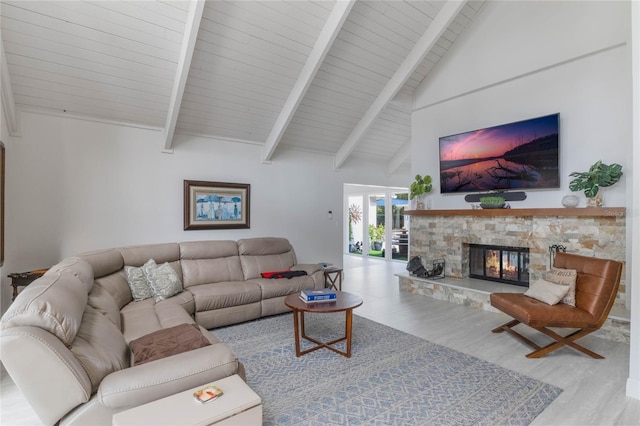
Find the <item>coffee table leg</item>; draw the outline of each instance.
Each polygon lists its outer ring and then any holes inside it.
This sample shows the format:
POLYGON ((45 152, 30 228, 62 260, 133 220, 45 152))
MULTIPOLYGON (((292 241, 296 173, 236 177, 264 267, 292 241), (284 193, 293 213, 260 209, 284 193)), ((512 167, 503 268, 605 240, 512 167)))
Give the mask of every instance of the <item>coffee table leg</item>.
POLYGON ((346 312, 345 328, 346 344, 346 357, 349 358, 351 357, 351 350, 352 328, 352 309, 348 309, 346 312))
MULTIPOLYGON (((296 310, 293 310, 294 328, 295 341, 296 357, 300 357, 300 336, 298 320, 298 316, 299 312, 302 316, 302 314, 303 313, 296 310)), ((303 317, 302 317, 302 321, 304 321, 303 317)))

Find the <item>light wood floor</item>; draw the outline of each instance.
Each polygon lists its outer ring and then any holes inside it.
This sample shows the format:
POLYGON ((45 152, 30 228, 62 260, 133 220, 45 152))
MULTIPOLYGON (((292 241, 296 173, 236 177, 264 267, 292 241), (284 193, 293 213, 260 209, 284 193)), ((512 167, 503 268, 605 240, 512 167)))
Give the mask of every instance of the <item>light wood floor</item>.
MULTIPOLYGON (((564 348, 536 361, 524 358, 530 349, 506 334, 492 334, 490 330, 507 321, 506 316, 436 300, 426 297, 399 292, 396 273, 404 271, 404 263, 345 256, 343 290, 360 294, 365 303, 355 310, 356 314, 494 363, 562 388, 564 392, 534 421, 534 425, 565 425, 569 426, 598 425, 640 425, 640 401, 625 397, 625 390, 628 368, 629 346, 590 336, 580 339, 581 343, 607 357, 603 360, 594 360, 572 350, 564 348)), ((0 426, 39 425, 40 423, 24 398, 3 370, 1 385, 0 426)), ((544 342, 545 337, 531 333, 532 338, 540 343, 544 342)))

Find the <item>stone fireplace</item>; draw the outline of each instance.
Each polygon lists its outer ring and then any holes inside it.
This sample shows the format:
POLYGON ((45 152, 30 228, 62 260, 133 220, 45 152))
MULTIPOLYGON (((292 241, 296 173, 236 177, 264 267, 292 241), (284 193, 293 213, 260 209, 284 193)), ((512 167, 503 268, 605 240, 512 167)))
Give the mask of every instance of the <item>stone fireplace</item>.
POLYGON ((469 277, 527 287, 529 286, 529 249, 525 247, 516 247, 493 245, 469 244, 469 277))
MULTIPOLYGON (((410 217, 410 237, 409 244, 410 256, 421 256, 425 259, 445 259, 445 277, 454 282, 459 279, 468 279, 473 273, 469 254, 471 245, 519 247, 528 249, 528 280, 541 279, 550 268, 551 261, 549 247, 561 245, 566 247, 566 252, 590 256, 626 261, 626 221, 624 208, 554 208, 547 209, 435 210, 417 210, 406 212, 410 217)), ((626 285, 624 270, 615 305, 626 306, 626 285)))

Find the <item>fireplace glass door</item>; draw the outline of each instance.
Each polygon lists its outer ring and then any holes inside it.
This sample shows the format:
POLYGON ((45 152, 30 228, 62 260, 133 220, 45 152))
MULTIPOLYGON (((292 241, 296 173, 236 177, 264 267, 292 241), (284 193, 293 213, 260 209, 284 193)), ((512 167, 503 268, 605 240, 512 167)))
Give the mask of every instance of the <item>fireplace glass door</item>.
POLYGON ((478 245, 470 245, 469 258, 469 275, 470 277, 524 286, 528 287, 529 277, 529 252, 527 248, 478 245))

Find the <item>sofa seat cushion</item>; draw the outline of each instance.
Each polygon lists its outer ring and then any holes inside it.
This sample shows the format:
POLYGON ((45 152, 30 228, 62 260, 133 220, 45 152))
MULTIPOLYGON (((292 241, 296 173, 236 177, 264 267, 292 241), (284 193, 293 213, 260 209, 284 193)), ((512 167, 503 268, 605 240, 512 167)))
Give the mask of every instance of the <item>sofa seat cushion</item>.
POLYGON ((491 305, 525 324, 535 327, 565 327, 586 328, 597 325, 594 317, 586 311, 579 308, 564 304, 549 305, 545 303, 518 293, 494 293, 490 295, 491 305))
POLYGON ((288 295, 304 289, 314 289, 314 280, 309 276, 303 276, 287 279, 278 279, 258 278, 251 281, 257 284, 261 288, 263 300, 288 295))
POLYGON ((261 289, 255 282, 232 281, 234 282, 223 282, 193 286, 189 288, 193 295, 197 312, 219 309, 234 306, 244 305, 261 301, 262 296, 261 289))
POLYGON ((129 346, 133 354, 133 364, 138 365, 192 350, 211 345, 209 341, 202 333, 197 325, 193 324, 181 324, 176 326, 160 330, 141 337, 130 342, 129 346))
POLYGON ((158 319, 159 323, 162 328, 169 328, 183 323, 194 324, 195 322, 192 317, 179 305, 163 299, 163 301, 159 302, 154 305, 154 312, 158 319))
POLYGON ((169 299, 156 303, 154 299, 152 298, 137 302, 132 302, 123 308, 120 313, 122 322, 122 332, 126 341, 129 342, 140 337, 162 329, 167 328, 184 323, 194 323, 193 317, 178 304, 169 299))
POLYGON ((194 300, 193 295, 190 291, 183 291, 158 303, 162 303, 167 302, 175 304, 179 306, 191 316, 195 313, 195 304, 194 300))
POLYGON ((130 303, 121 309, 122 332, 127 342, 161 329, 163 328, 155 312, 155 300, 152 298, 142 301, 130 303))

